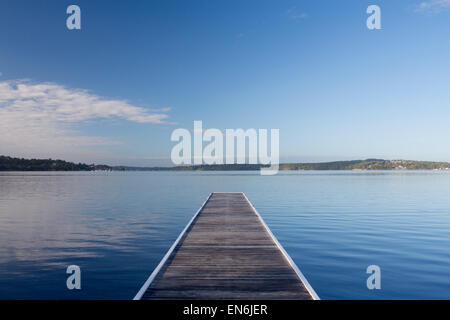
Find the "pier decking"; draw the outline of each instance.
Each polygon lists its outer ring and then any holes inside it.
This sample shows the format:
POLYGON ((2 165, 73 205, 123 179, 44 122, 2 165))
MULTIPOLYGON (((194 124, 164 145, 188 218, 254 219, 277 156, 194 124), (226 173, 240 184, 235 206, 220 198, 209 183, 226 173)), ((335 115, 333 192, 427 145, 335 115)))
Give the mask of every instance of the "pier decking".
POLYGON ((143 286, 134 299, 299 299, 304 300, 319 299, 295 264, 273 235, 244 193, 212 193, 191 220, 143 286))

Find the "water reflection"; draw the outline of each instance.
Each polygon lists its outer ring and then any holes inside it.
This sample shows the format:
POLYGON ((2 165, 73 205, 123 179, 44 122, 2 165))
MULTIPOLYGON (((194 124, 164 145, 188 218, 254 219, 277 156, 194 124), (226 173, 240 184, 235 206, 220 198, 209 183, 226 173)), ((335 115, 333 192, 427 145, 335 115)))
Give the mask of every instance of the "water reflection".
POLYGON ((450 174, 446 172, 306 172, 282 172, 274 177, 261 176, 256 172, 186 172, 40 173, 0 173, 0 298, 21 299, 109 299, 131 299, 187 222, 211 191, 244 191, 322 298, 450 298, 450 200, 447 195, 450 188, 450 174), (82 269, 82 291, 68 291, 65 286, 65 268, 71 264, 78 264, 82 269), (367 291, 365 268, 372 263, 382 267, 382 291, 367 291))

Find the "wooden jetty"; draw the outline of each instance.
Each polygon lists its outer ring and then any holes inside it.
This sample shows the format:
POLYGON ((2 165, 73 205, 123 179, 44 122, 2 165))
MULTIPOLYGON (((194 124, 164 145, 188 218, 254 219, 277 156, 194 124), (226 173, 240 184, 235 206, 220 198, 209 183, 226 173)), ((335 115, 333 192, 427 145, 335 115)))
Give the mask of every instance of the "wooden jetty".
POLYGON ((212 193, 193 217, 137 294, 134 299, 229 299, 260 300, 289 299, 310 300, 319 298, 291 258, 279 243, 244 193, 212 193))

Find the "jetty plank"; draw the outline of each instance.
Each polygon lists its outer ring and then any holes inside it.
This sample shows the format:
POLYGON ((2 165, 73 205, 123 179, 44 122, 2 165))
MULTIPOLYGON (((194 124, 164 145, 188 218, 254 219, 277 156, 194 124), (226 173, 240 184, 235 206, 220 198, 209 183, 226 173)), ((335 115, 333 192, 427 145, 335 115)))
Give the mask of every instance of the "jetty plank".
POLYGON ((169 251, 138 293, 134 299, 294 299, 307 300, 319 298, 290 257, 278 242, 244 193, 212 193, 180 235, 169 251))

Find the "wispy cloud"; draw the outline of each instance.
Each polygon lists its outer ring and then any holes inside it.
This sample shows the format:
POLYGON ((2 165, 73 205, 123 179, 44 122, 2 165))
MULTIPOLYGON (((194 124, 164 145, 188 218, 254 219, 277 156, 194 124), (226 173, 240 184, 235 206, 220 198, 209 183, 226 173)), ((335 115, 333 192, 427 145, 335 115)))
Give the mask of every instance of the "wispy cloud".
POLYGON ((286 16, 293 20, 305 19, 308 15, 306 13, 299 10, 298 10, 296 6, 295 6, 293 7, 292 7, 285 12, 286 16))
POLYGON ((438 13, 446 9, 450 9, 450 0, 427 0, 429 1, 424 1, 419 4, 416 8, 416 11, 421 12, 431 12, 438 13))
POLYGON ((37 155, 45 154, 63 156, 71 154, 96 153, 88 148, 116 145, 121 142, 107 138, 83 135, 77 129, 77 125, 84 122, 101 119, 122 119, 139 123, 162 124, 168 117, 167 112, 169 108, 157 109, 151 109, 135 106, 125 101, 108 99, 104 98, 82 89, 71 89, 55 83, 32 83, 28 81, 6 81, 0 82, 0 154, 37 155))

